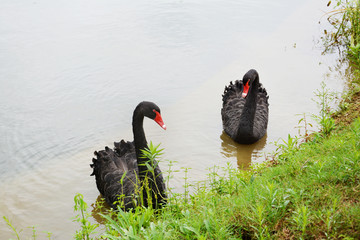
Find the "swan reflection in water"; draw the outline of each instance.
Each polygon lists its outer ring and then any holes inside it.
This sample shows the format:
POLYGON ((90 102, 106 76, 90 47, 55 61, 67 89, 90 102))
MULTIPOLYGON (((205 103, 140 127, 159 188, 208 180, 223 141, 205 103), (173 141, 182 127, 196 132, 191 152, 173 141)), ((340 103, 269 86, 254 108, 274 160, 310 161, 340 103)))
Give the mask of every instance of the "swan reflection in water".
POLYGON ((257 158, 264 154, 260 152, 264 147, 266 144, 267 138, 267 134, 265 134, 265 136, 255 143, 247 145, 239 144, 237 143, 233 140, 223 131, 221 135, 220 136, 221 141, 222 139, 221 146, 221 154, 227 158, 234 158, 234 156, 237 160, 237 164, 240 169, 248 169, 251 163, 252 158, 257 158))
POLYGON ((104 224, 106 223, 106 219, 105 218, 101 216, 101 214, 105 215, 110 213, 111 209, 110 205, 107 203, 101 194, 99 194, 95 202, 91 204, 92 209, 91 212, 92 217, 96 220, 96 222, 100 224, 104 224))

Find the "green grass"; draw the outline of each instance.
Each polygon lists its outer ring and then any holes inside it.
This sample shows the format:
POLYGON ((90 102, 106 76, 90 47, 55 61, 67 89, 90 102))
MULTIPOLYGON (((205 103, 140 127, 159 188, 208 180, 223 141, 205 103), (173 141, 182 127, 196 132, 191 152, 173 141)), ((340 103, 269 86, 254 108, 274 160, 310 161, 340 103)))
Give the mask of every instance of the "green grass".
POLYGON ((167 207, 155 214, 154 210, 139 207, 132 212, 125 213, 121 211, 107 218, 107 231, 102 238, 113 239, 119 238, 128 239, 253 239, 360 239, 360 233, 360 131, 360 118, 353 125, 341 130, 333 132, 329 137, 306 142, 288 152, 280 151, 269 168, 268 163, 263 164, 249 171, 239 171, 228 166, 225 170, 225 175, 211 172, 208 183, 198 184, 195 193, 185 199, 185 194, 172 196, 167 207))

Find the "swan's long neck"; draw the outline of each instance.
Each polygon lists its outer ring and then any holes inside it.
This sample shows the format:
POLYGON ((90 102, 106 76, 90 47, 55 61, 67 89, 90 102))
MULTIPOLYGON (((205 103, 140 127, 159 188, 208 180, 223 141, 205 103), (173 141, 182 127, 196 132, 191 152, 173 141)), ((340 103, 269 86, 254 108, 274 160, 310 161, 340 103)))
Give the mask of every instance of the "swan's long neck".
POLYGON ((150 202, 148 202, 149 196, 152 200, 153 208, 157 208, 159 203, 163 203, 166 202, 166 196, 165 189, 162 188, 162 184, 157 181, 157 176, 155 176, 155 172, 149 170, 145 163, 150 160, 147 158, 142 158, 142 154, 141 150, 148 148, 144 130, 143 127, 144 115, 141 109, 141 107, 137 107, 134 112, 133 117, 133 127, 134 141, 137 161, 138 165, 139 175, 139 179, 141 184, 148 183, 148 188, 143 189, 143 199, 144 203, 143 204, 147 207, 150 202), (150 193, 150 197, 148 194, 147 189, 151 190, 150 193), (146 177, 149 180, 145 181, 146 177))
POLYGON ((251 85, 244 105, 243 110, 240 117, 239 128, 238 126, 237 136, 247 136, 251 137, 253 133, 254 121, 256 110, 257 95, 259 86, 259 78, 260 77, 256 76, 251 85))
POLYGON ((133 121, 133 128, 134 140, 136 155, 139 171, 139 176, 143 176, 145 172, 146 174, 147 168, 144 163, 145 163, 147 159, 145 158, 141 158, 142 152, 141 154, 141 149, 143 149, 147 148, 147 143, 144 130, 143 128, 143 124, 144 116, 138 108, 134 110, 133 121))

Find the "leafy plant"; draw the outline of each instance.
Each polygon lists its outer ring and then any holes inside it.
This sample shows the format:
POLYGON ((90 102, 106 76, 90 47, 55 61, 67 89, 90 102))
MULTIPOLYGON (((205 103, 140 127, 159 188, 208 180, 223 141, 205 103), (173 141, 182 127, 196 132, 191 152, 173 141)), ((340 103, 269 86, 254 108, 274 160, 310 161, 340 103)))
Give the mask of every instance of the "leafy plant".
POLYGON ((318 122, 322 136, 326 137, 330 135, 330 133, 334 130, 335 126, 335 121, 332 117, 332 113, 333 113, 331 106, 331 104, 336 97, 338 93, 332 92, 327 88, 326 89, 326 85, 323 80, 321 83, 321 89, 316 90, 314 93, 316 97, 316 98, 312 99, 314 100, 320 108, 320 110, 319 115, 314 115, 313 113, 312 117, 318 122))
POLYGON ((296 152, 299 146, 299 139, 297 136, 293 137, 292 138, 290 134, 288 134, 288 138, 287 141, 283 139, 281 139, 282 143, 278 143, 280 142, 278 141, 274 143, 277 148, 275 151, 275 156, 276 156, 278 161, 281 162, 283 162, 289 159, 290 156, 295 152, 296 152))
POLYGON ((256 238, 259 239, 265 239, 270 238, 269 228, 268 227, 266 223, 266 214, 267 214, 265 206, 263 203, 258 202, 254 205, 256 206, 251 206, 251 208, 255 216, 253 217, 255 218, 249 217, 249 219, 254 223, 250 226, 254 229, 256 238))
POLYGON ((306 232, 306 228, 309 223, 309 215, 310 215, 308 207, 304 205, 302 205, 298 207, 297 208, 293 213, 293 220, 297 227, 302 233, 302 238, 303 238, 306 232))
MULTIPOLYGON (((24 230, 17 230, 16 228, 6 216, 3 216, 3 218, 8 226, 13 232, 16 237, 17 240, 20 240, 20 233, 24 230)), ((36 239, 38 235, 37 234, 35 225, 28 228, 31 228, 32 230, 32 239, 36 239)), ((51 238, 52 233, 50 232, 45 232, 47 235, 47 239, 49 239, 50 240, 51 238)))
POLYGON ((76 230, 75 238, 78 240, 82 239, 87 240, 91 239, 90 235, 95 233, 96 228, 98 228, 99 224, 93 224, 88 220, 91 215, 87 211, 87 204, 83 199, 83 195, 79 193, 75 195, 74 200, 75 203, 74 207, 74 211, 80 211, 80 213, 75 217, 73 221, 79 222, 81 225, 81 230, 77 231, 76 230))
POLYGON ((317 215, 319 219, 325 223, 326 227, 326 235, 328 235, 328 237, 331 233, 331 231, 336 230, 336 226, 338 215, 337 211, 338 209, 338 200, 336 197, 332 202, 333 204, 329 206, 330 207, 325 210, 318 210, 318 211, 317 215))
POLYGON ((188 179, 189 179, 188 177, 188 173, 191 168, 183 168, 184 170, 185 175, 183 179, 184 179, 184 186, 183 184, 184 190, 184 196, 183 194, 184 204, 186 205, 188 204, 189 194, 189 189, 191 185, 189 184, 188 179))
POLYGON ((6 216, 3 216, 3 218, 8 226, 11 228, 15 235, 18 240, 20 240, 20 236, 19 234, 22 230, 19 231, 19 233, 15 227, 6 216))
POLYGON ((304 113, 300 115, 303 116, 298 122, 298 126, 294 127, 299 129, 299 134, 300 138, 303 138, 305 142, 309 141, 310 137, 311 134, 315 132, 313 131, 315 130, 309 129, 313 127, 312 123, 310 123, 306 117, 306 114, 304 113), (301 130, 302 128, 304 131, 304 133, 302 135, 301 130), (302 124, 304 125, 299 125, 302 124))
MULTIPOLYGON (((151 141, 149 145, 148 143, 148 148, 144 149, 140 149, 142 154, 141 158, 145 158, 149 160, 144 163, 143 163, 146 167, 147 170, 145 178, 140 181, 143 181, 142 186, 140 189, 140 196, 143 196, 144 192, 147 196, 147 206, 152 206, 153 197, 155 198, 156 204, 158 195, 155 192, 162 194, 156 181, 157 176, 155 170, 158 166, 160 162, 160 158, 163 154, 163 149, 160 149, 160 144, 159 144, 155 146, 151 141)), ((160 196, 164 198, 166 197, 164 196, 160 196)))
POLYGON ((142 239, 140 235, 144 230, 144 228, 149 227, 150 223, 154 216, 154 209, 150 208, 146 208, 141 206, 137 206, 133 211, 125 212, 118 206, 118 211, 111 214, 101 214, 107 221, 106 225, 107 231, 103 236, 109 239, 142 239))

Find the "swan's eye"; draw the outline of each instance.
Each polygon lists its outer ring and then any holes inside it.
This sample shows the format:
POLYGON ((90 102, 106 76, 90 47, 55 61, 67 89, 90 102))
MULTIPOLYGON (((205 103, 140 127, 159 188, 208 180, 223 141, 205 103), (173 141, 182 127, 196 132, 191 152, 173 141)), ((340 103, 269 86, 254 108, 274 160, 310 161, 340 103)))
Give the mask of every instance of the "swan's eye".
POLYGON ((154 109, 153 108, 153 112, 157 115, 160 114, 160 111, 158 111, 154 109))

